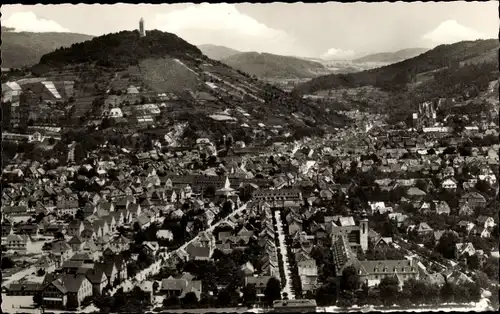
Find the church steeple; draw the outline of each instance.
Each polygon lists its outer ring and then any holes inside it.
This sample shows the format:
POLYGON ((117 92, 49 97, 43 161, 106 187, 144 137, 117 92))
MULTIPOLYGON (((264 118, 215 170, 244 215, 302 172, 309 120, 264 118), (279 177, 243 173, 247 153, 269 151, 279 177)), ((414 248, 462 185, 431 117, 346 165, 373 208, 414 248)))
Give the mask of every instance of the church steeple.
POLYGON ((139 22, 139 32, 141 37, 144 37, 146 35, 145 32, 144 24, 144 20, 141 16, 141 18, 139 22))

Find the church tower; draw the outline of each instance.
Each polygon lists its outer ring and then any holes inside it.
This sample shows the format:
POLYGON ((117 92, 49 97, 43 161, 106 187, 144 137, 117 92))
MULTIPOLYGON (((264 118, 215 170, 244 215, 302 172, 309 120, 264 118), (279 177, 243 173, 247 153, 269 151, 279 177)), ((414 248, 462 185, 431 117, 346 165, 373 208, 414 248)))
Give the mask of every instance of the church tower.
POLYGON ((369 229, 368 224, 368 218, 366 212, 367 211, 363 211, 360 222, 360 245, 363 252, 366 252, 368 249, 368 233, 369 229))
POLYGON ((144 24, 144 20, 141 16, 141 18, 139 22, 139 27, 140 37, 144 37, 146 35, 145 32, 144 24))

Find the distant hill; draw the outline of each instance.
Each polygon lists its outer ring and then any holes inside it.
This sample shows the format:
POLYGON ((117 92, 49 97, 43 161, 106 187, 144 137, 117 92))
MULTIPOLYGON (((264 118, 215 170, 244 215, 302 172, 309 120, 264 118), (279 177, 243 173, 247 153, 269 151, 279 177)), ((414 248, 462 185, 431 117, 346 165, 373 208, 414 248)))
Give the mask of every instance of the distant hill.
POLYGON ((429 50, 425 48, 409 48, 393 52, 389 52, 372 54, 359 58, 352 60, 352 62, 357 63, 373 62, 388 63, 393 63, 405 60, 419 55, 429 50))
POLYGON ((241 51, 240 51, 223 46, 214 45, 210 44, 205 44, 203 45, 199 45, 198 47, 202 52, 205 55, 211 59, 220 61, 221 60, 232 56, 241 53, 241 51))
POLYGON ((313 61, 293 57, 277 55, 266 53, 246 52, 230 56, 220 61, 234 68, 259 78, 274 79, 278 78, 283 79, 311 78, 323 74, 328 73, 326 69, 321 63, 313 61))
POLYGON ((43 33, 21 32, 14 32, 10 29, 2 26, 2 33, 1 37, 2 43, 1 51, 3 68, 19 68, 36 64, 40 61, 41 56, 61 47, 68 47, 75 43, 82 42, 90 39, 94 36, 72 33, 43 33))
POLYGON ((327 113, 324 107, 312 102, 305 101, 218 61, 206 57, 199 49, 173 34, 155 30, 147 32, 146 37, 140 37, 138 31, 126 31, 102 36, 49 53, 41 57, 40 63, 32 67, 31 72, 47 81, 62 81, 73 82, 77 117, 97 116, 109 95, 118 95, 125 99, 147 97, 153 102, 161 102, 158 97, 159 93, 174 93, 179 99, 168 103, 168 118, 177 123, 186 122, 188 126, 184 138, 208 137, 217 140, 229 132, 252 135, 252 130, 259 129, 270 136, 274 134, 271 126, 280 125, 283 133, 298 138, 305 136, 320 135, 328 128, 344 126, 350 120, 344 116, 333 112, 327 113), (133 86, 139 90, 140 94, 127 94, 129 86, 133 86), (225 119, 230 122, 215 120, 213 116, 225 119), (231 111, 231 117, 221 113, 231 111), (267 127, 260 127, 258 123, 262 123, 267 127))
POLYGON ((386 66, 355 73, 329 75, 318 77, 297 86, 292 93, 299 95, 313 94, 328 91, 351 89, 362 87, 371 87, 388 93, 389 99, 380 100, 375 110, 393 114, 400 113, 404 115, 415 109, 418 103, 439 98, 462 98, 474 91, 483 91, 487 89, 490 82, 498 79, 498 51, 500 44, 497 39, 485 40, 467 41, 446 45, 441 45, 416 57, 386 66))

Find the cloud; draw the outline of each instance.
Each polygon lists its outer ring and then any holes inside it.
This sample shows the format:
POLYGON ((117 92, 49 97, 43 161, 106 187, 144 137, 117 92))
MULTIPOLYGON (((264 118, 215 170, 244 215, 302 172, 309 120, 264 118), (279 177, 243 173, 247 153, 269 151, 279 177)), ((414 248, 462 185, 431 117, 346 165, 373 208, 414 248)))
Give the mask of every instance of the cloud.
POLYGON ((352 50, 345 50, 333 48, 329 48, 322 56, 322 58, 327 59, 349 59, 355 57, 355 52, 352 50))
POLYGON ((56 22, 52 20, 48 20, 37 17, 34 13, 30 12, 16 12, 2 22, 3 25, 14 28, 18 32, 24 31, 31 32, 69 32, 71 31, 63 27, 56 22))
POLYGON ((295 39, 284 31, 271 28, 249 16, 240 12, 233 4, 209 4, 205 3, 200 5, 191 5, 183 9, 176 10, 165 14, 157 14, 156 18, 153 22, 153 26, 161 30, 174 33, 193 44, 210 44, 223 45, 232 48, 244 51, 253 51, 286 54, 300 54, 295 45, 295 39))
POLYGON ((473 40, 489 38, 486 35, 471 28, 469 28, 459 24, 456 20, 448 20, 443 22, 435 29, 424 35, 423 39, 432 41, 437 44, 449 44, 461 41, 468 40, 473 40))

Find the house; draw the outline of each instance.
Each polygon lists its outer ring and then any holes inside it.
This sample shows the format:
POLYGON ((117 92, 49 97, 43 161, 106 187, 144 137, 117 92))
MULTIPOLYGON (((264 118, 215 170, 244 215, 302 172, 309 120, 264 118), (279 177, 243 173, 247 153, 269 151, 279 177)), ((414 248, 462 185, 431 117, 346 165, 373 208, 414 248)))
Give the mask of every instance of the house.
POLYGON ((92 296, 93 290, 92 283, 82 274, 63 274, 55 277, 48 275, 45 279, 49 281, 47 286, 42 291, 43 304, 45 308, 66 308, 66 307, 75 309, 79 307, 85 298, 92 296))
POLYGON ((466 242, 468 243, 457 243, 455 246, 455 253, 457 261, 459 259, 466 254, 469 256, 475 255, 476 251, 472 243, 470 242, 466 242))
POLYGON ((50 253, 55 257, 57 265, 60 265, 71 258, 70 257, 73 255, 73 251, 71 247, 67 242, 63 240, 59 240, 59 241, 52 242, 51 245, 50 253))
POLYGON ((472 229, 472 233, 477 236, 479 236, 482 238, 488 238, 491 236, 491 232, 489 228, 486 228, 482 226, 477 226, 472 229))
POLYGON ((249 285, 254 285, 256 290, 257 295, 264 295, 267 284, 267 283, 271 277, 272 276, 246 276, 245 279, 245 286, 251 284, 249 285))
POLYGON ((379 236, 373 243, 373 248, 374 250, 381 249, 389 248, 391 244, 393 241, 392 237, 381 237, 379 236))
POLYGON ((493 218, 494 217, 491 217, 482 215, 477 218, 477 225, 487 229, 489 228, 493 228, 496 224, 493 218))
POLYGON ((186 252, 188 253, 189 259, 190 260, 209 260, 213 252, 213 249, 209 247, 204 247, 196 246, 191 244, 186 247, 186 252))
POLYGON ((98 267, 97 269, 91 268, 93 269, 83 268, 82 270, 89 281, 91 282, 92 286, 92 292, 93 296, 102 295, 104 288, 106 288, 109 284, 108 278, 107 277, 102 268, 98 267))
POLYGON ((356 261, 356 260, 351 263, 357 271, 361 282, 366 283, 370 287, 378 285, 383 278, 394 276, 398 281, 400 289, 404 282, 411 278, 418 279, 419 273, 416 264, 414 260, 370 260, 356 261))
POLYGON ((302 291, 306 292, 310 291, 315 292, 318 282, 317 280, 318 276, 318 269, 315 260, 308 255, 303 253, 304 252, 300 252, 295 255, 296 262, 297 264, 298 274, 301 280, 302 291))
POLYGON ((255 269, 253 265, 249 262, 246 262, 241 268, 241 269, 245 275, 246 276, 251 276, 255 273, 255 269))
POLYGON ((426 195, 426 193, 420 189, 416 187, 410 187, 407 192, 407 196, 412 199, 418 200, 422 200, 426 195))
POLYGON ((436 213, 438 214, 442 214, 449 215, 451 211, 451 210, 447 202, 446 201, 442 201, 438 202, 439 201, 434 201, 434 205, 436 213))
POLYGON ((117 279, 118 275, 118 270, 115 265, 114 261, 111 261, 105 260, 105 262, 96 264, 94 265, 94 269, 96 270, 103 271, 106 275, 111 286, 114 286, 115 280, 117 279))
POLYGON ((468 221, 463 220, 458 223, 458 226, 465 230, 467 233, 471 231, 475 226, 475 224, 469 221, 468 221))
POLYGON ((441 187, 444 189, 449 190, 453 190, 457 189, 457 181, 455 179, 451 178, 446 178, 448 179, 443 180, 441 184, 441 187))
POLYGON ((128 278, 127 267, 127 262, 122 255, 118 254, 114 255, 113 255, 106 257, 112 260, 117 270, 117 278, 120 282, 128 278))
POLYGON ((18 235, 10 233, 6 238, 5 245, 7 250, 22 251, 26 251, 31 241, 30 237, 27 235, 18 235))
POLYGON ((465 194, 460 198, 459 205, 461 206, 466 203, 467 203, 473 208, 480 207, 484 207, 486 204, 486 198, 477 192, 470 192, 465 194))
POLYGON ((421 222, 415 227, 415 231, 420 235, 427 235, 433 233, 433 229, 425 222, 421 222))
POLYGON ((408 217, 407 215, 400 213, 390 213, 388 216, 388 217, 391 221, 395 221, 398 227, 400 227, 403 223, 408 217))
POLYGON ((174 296, 181 298, 185 296, 188 292, 194 292, 199 300, 201 296, 202 290, 202 286, 201 281, 197 280, 192 280, 190 274, 185 273, 179 278, 175 278, 171 276, 166 279, 163 279, 160 286, 160 291, 167 298, 174 296))
POLYGON ((459 210, 458 212, 459 216, 471 216, 474 212, 474 208, 471 206, 470 206, 468 202, 466 202, 459 205, 459 210))
POLYGON ((47 255, 44 255, 40 257, 40 258, 35 264, 35 268, 38 270, 42 270, 46 273, 50 273, 55 271, 56 267, 56 261, 51 256, 47 255))
POLYGON ((294 216, 294 217, 290 223, 289 222, 288 231, 289 235, 293 235, 297 233, 302 231, 302 221, 294 216))
POLYGON ((7 290, 6 291, 7 295, 12 296, 32 296, 38 293, 43 290, 43 285, 39 283, 29 282, 16 282, 10 284, 6 287, 2 287, 7 290))
POLYGON ((68 225, 67 230, 67 234, 70 236, 80 236, 83 231, 85 228, 83 221, 79 220, 72 220, 68 225))

